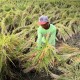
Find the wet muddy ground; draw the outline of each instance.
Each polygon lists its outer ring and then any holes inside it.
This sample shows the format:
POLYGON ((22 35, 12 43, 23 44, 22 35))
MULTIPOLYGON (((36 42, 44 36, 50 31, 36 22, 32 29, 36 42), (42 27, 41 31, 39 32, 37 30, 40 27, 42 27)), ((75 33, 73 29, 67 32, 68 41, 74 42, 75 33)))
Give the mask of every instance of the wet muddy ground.
POLYGON ((71 46, 78 47, 80 50, 80 32, 79 32, 76 34, 71 38, 66 41, 66 43, 70 45, 71 46))

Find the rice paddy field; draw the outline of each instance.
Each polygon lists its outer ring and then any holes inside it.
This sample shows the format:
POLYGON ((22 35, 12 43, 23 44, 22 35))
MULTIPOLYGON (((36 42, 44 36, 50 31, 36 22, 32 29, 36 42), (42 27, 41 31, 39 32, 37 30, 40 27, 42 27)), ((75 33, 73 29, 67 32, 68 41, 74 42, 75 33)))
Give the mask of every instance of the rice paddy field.
POLYGON ((80 80, 80 0, 0 0, 0 80, 80 80), (37 28, 39 27, 38 22, 38 18, 42 15, 47 15, 51 24, 55 25, 57 29, 56 38, 56 47, 51 46, 48 42, 39 50, 37 48, 37 42, 36 44, 37 36, 37 28))

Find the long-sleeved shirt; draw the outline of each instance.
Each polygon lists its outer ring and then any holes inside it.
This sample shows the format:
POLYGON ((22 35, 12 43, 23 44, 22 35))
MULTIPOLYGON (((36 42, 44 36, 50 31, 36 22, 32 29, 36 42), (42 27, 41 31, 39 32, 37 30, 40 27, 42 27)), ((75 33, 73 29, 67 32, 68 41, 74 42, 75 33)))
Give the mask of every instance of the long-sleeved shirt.
POLYGON ((49 29, 45 29, 40 26, 39 27, 37 31, 38 37, 37 42, 37 46, 40 47, 41 47, 42 43, 43 43, 47 42, 45 41, 48 40, 49 44, 54 45, 55 47, 56 34, 56 27, 52 24, 51 23, 49 29), (49 35, 48 38, 49 39, 47 39, 47 35, 49 35))

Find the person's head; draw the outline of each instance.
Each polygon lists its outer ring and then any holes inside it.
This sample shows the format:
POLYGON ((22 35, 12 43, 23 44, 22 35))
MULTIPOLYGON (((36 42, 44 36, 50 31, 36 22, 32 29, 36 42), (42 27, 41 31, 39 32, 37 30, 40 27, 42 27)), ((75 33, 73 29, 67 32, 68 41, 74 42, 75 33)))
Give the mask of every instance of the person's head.
POLYGON ((48 29, 49 27, 49 21, 47 16, 42 15, 42 16, 39 17, 39 23, 38 21, 39 25, 41 25, 44 29, 48 29))

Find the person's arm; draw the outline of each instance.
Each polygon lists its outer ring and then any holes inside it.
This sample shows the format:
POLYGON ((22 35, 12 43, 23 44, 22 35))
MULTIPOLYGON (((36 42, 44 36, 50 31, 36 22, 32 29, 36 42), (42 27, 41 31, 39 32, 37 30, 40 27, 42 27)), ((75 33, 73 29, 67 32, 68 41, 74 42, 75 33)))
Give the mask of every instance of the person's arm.
POLYGON ((39 29, 37 31, 38 36, 37 41, 37 46, 40 50, 41 47, 42 41, 42 35, 39 29))
POLYGON ((56 28, 55 28, 49 39, 49 43, 54 46, 55 46, 56 42, 56 28))

